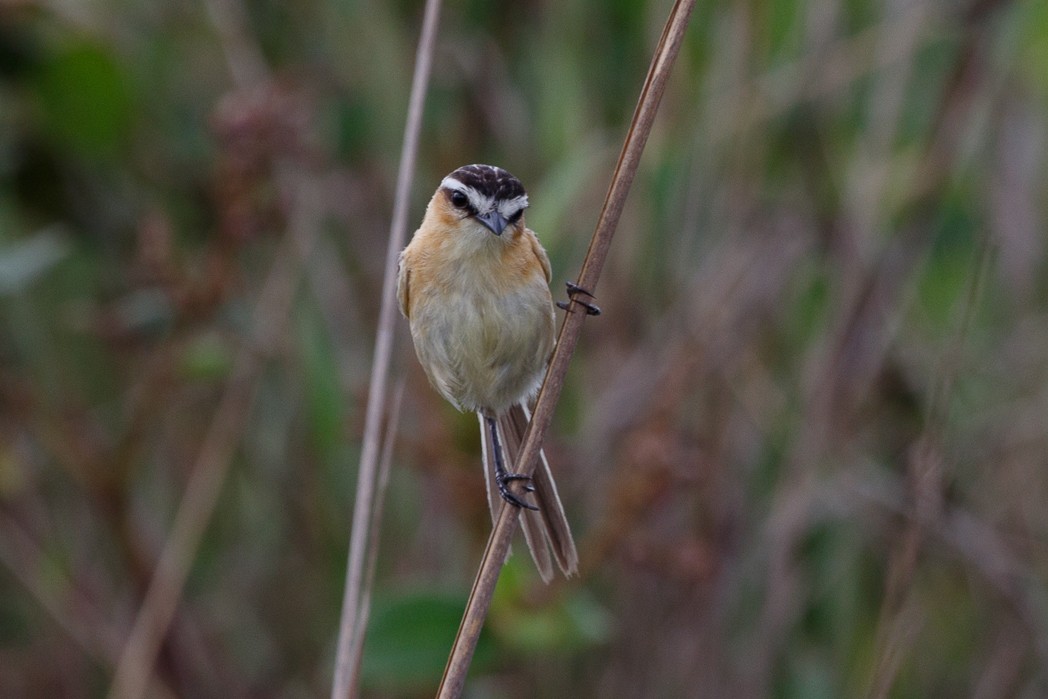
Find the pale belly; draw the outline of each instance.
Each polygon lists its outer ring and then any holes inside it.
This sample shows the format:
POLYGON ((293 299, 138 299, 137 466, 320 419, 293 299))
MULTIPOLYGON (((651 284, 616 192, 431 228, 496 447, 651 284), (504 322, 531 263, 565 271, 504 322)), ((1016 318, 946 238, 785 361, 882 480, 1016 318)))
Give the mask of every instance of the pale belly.
POLYGON ((531 397, 539 389, 553 344, 554 330, 553 305, 545 283, 535 283, 513 293, 497 296, 474 289, 458 291, 447 295, 439 308, 433 304, 417 305, 411 317, 411 328, 419 360, 435 388, 459 409, 497 413, 531 397))

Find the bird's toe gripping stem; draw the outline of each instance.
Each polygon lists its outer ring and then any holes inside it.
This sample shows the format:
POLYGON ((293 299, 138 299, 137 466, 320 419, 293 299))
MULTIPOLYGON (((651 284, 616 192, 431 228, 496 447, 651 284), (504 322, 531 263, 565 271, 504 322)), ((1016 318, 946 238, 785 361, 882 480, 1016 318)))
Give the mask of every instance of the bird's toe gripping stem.
POLYGON ((571 281, 567 281, 566 284, 569 301, 559 301, 556 305, 563 310, 570 312, 574 312, 571 308, 571 302, 577 303, 586 309, 587 315, 596 316, 600 315, 602 311, 598 306, 587 300, 578 298, 582 296, 594 299, 593 293, 571 281))
POLYGON ((539 511, 538 507, 523 500, 513 493, 509 485, 513 481, 526 481, 523 489, 525 493, 530 493, 535 491, 535 487, 531 483, 531 477, 522 474, 508 473, 496 473, 496 482, 500 494, 503 499, 512 505, 534 511, 539 511))

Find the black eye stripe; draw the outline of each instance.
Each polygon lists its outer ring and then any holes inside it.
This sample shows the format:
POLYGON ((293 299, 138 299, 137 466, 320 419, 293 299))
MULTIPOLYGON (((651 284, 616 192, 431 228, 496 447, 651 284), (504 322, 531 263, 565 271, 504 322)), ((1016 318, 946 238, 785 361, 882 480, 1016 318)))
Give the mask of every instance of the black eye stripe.
POLYGON ((458 169, 446 176, 442 183, 445 196, 449 206, 454 209, 459 217, 475 216, 479 213, 498 212, 508 223, 517 224, 522 218, 523 212, 528 206, 528 198, 526 192, 518 179, 501 168, 483 165, 470 165, 458 169))
POLYGON ((469 201, 468 196, 464 193, 457 190, 449 192, 449 200, 455 207, 463 208, 468 205, 469 201))
POLYGON ((464 215, 475 215, 477 212, 468 195, 459 190, 448 190, 447 193, 448 200, 454 208, 464 211, 464 215))

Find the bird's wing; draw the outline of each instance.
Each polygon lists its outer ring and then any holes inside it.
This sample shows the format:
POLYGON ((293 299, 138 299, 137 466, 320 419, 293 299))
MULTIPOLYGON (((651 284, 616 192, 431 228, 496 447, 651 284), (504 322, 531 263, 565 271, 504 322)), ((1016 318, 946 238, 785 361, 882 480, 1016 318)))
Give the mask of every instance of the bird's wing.
POLYGON ((545 276, 548 284, 552 279, 550 262, 546 252, 542 246, 534 232, 528 229, 530 243, 533 251, 540 263, 544 271, 545 276))
POLYGON ((400 256, 396 291, 401 311, 405 318, 410 318, 410 269, 407 264, 403 254, 400 256))

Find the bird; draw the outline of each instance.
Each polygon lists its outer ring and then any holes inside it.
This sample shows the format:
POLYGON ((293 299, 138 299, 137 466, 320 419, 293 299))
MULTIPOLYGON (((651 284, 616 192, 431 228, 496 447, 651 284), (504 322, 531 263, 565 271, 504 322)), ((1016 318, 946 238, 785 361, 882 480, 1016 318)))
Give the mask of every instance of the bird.
POLYGON ((492 518, 497 516, 500 498, 517 507, 526 542, 541 577, 548 584, 553 576, 553 559, 566 577, 578 573, 578 551, 544 452, 530 478, 513 471, 530 416, 529 407, 540 387, 555 343, 555 309, 549 288, 551 269, 548 256, 534 232, 525 226, 524 213, 530 201, 520 180, 499 166, 476 164, 460 167, 444 177, 427 206, 423 220, 399 258, 397 293, 400 309, 408 321, 416 355, 433 388, 457 409, 477 413, 483 448, 484 472, 492 518), (510 487, 515 480, 524 482, 520 497, 510 487))

